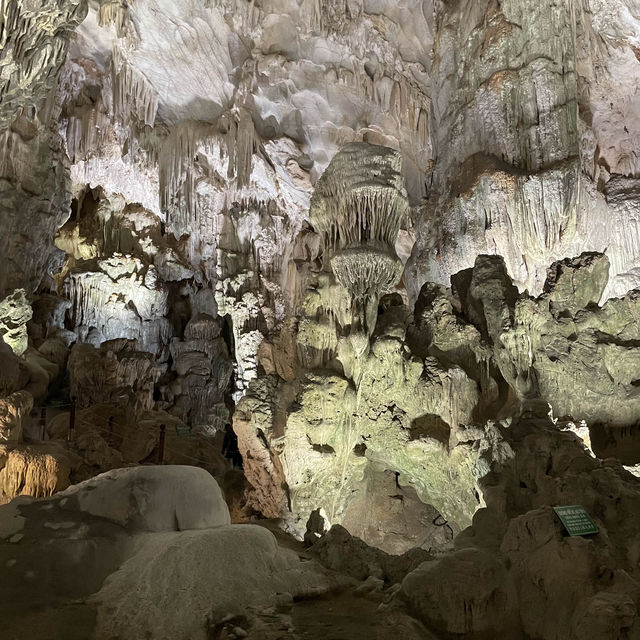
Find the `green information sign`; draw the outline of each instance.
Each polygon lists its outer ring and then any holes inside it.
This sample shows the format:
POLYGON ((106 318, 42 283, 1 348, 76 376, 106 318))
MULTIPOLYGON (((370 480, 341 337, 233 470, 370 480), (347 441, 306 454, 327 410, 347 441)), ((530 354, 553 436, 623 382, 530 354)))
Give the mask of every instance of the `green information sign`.
POLYGON ((182 424, 176 424, 175 428, 176 432, 176 435, 182 437, 186 437, 191 435, 191 430, 189 426, 182 424))
POLYGON ((554 507, 555 512, 559 517, 570 536, 584 536, 598 533, 597 527, 585 509, 579 505, 572 505, 570 506, 562 506, 554 507))

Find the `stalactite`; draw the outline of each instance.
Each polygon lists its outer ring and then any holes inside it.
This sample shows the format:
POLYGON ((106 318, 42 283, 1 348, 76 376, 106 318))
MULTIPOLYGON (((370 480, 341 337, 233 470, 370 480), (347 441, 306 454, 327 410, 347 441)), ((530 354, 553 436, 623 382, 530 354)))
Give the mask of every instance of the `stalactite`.
POLYGON ((120 48, 115 46, 112 53, 112 59, 113 113, 115 118, 125 123, 129 123, 133 119, 141 126, 145 125, 153 128, 158 108, 158 96, 156 91, 148 80, 138 71, 128 64, 120 48))
POLYGON ((236 184, 239 189, 248 186, 252 167, 252 158, 256 148, 256 136, 255 129, 251 115, 246 109, 241 108, 229 116, 230 125, 226 138, 227 148, 229 157, 228 172, 228 178, 236 177, 236 184))
POLYGON ((235 184, 230 185, 234 203, 238 202, 241 208, 260 211, 269 205, 247 197, 241 193, 236 194, 234 189, 240 192, 250 184, 253 155, 256 151, 258 140, 250 113, 244 109, 235 109, 221 117, 217 126, 194 121, 184 121, 173 127, 164 138, 148 136, 142 143, 149 153, 150 162, 158 162, 160 185, 160 206, 166 212, 171 229, 180 236, 201 225, 198 207, 196 156, 200 150, 209 155, 220 153, 221 159, 228 158, 227 176, 231 180, 235 179, 235 184))
POLYGON ((177 234, 181 235, 189 229, 189 223, 192 219, 197 217, 193 167, 193 163, 198 144, 205 138, 213 133, 211 127, 191 121, 184 121, 170 131, 169 135, 161 141, 154 154, 159 164, 160 194, 160 205, 163 210, 168 212, 168 220, 177 234), (184 198, 184 207, 179 199, 181 194, 184 198))
POLYGON ((333 33, 344 33, 348 28, 350 24, 359 15, 352 15, 351 9, 356 6, 355 3, 350 3, 346 0, 311 0, 309 11, 309 25, 312 31, 318 31, 326 34, 333 33))
POLYGON ((101 27, 113 25, 115 29, 117 37, 127 39, 130 45, 136 45, 139 39, 131 17, 131 6, 135 4, 135 0, 129 0, 126 3, 121 0, 103 0, 98 12, 98 20, 101 27))
POLYGON ((78 110, 67 119, 66 142, 67 153, 72 163, 85 158, 88 154, 101 146, 109 132, 109 116, 99 109, 86 106, 78 110))
POLYGON ((311 204, 311 218, 317 229, 323 233, 327 247, 334 251, 356 244, 371 242, 393 246, 400 227, 408 212, 408 205, 401 170, 401 157, 390 148, 362 143, 356 143, 344 147, 334 158, 329 168, 318 182, 311 204))

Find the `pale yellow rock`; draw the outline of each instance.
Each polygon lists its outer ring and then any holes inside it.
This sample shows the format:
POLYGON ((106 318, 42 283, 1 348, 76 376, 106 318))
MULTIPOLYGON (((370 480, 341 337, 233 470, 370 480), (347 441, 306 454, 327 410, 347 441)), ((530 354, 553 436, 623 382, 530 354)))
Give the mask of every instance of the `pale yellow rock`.
POLYGON ((39 497, 49 496, 69 486, 69 476, 71 469, 71 457, 58 445, 50 444, 40 445, 0 445, 3 463, 0 473, 0 500, 6 502, 20 495, 39 497))

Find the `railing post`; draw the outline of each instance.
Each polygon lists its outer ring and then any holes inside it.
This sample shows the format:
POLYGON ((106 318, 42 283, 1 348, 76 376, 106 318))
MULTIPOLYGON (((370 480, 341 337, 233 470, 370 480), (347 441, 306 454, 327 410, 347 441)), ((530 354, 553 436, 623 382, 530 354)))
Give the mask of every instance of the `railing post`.
POLYGON ((165 430, 166 428, 164 424, 160 424, 160 435, 158 449, 158 464, 164 464, 164 459, 165 437, 165 430))
POLYGON ((45 440, 46 420, 46 409, 43 405, 43 407, 41 407, 40 422, 41 440, 45 440))
POLYGON ((114 416, 110 416, 109 418, 108 425, 108 445, 111 447, 115 446, 114 445, 114 439, 113 435, 114 431, 114 416))
POLYGON ((75 424, 76 405, 76 401, 75 397, 72 397, 71 400, 70 412, 69 423, 68 442, 72 442, 74 438, 75 424))

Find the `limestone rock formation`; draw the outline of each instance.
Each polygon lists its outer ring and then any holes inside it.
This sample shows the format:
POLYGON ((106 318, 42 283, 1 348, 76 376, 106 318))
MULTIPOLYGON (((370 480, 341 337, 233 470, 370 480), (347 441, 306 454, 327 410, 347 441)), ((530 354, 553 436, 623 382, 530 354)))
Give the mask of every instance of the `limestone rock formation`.
MULTIPOLYGON (((452 292, 427 284, 419 299, 411 326, 405 330, 409 318, 392 305, 382 312, 368 355, 349 355, 336 324, 335 360, 325 359, 337 371, 307 370, 298 385, 273 379, 254 382, 240 406, 235 420, 249 481, 254 486, 251 501, 271 517, 279 516, 304 521, 318 507, 330 524, 341 523, 382 548, 404 551, 406 542, 394 547, 381 519, 376 519, 380 532, 368 530, 361 519, 348 520, 356 509, 373 509, 379 498, 367 493, 368 479, 386 469, 397 474, 402 501, 401 484, 410 484, 424 503, 433 506, 456 526, 465 526, 477 506, 471 460, 481 435, 474 421, 481 417, 507 415, 534 396, 549 402, 556 417, 587 421, 596 453, 610 447, 617 427, 620 453, 628 464, 634 463, 634 450, 624 435, 638 422, 632 376, 635 339, 632 306, 635 294, 597 306, 606 283, 607 259, 600 255, 586 255, 551 266, 545 292, 537 299, 518 293, 500 257, 480 256, 472 269, 454 276, 452 292), (408 347, 416 354, 407 358, 408 347)), ((298 344, 304 344, 307 334, 298 333, 298 344)), ((419 543, 417 538, 408 534, 409 545, 419 543)))
POLYGON ((0 114, 0 121, 4 124, 10 123, 18 110, 36 104, 46 97, 46 91, 55 85, 57 72, 65 60, 70 32, 83 21, 87 12, 87 3, 82 1, 49 0, 36 6, 25 3, 13 3, 3 6, 1 19, 3 24, 1 47, 2 51, 2 83, 0 87, 0 95, 2 99, 2 110, 0 114))
POLYGON ((159 531, 203 529, 230 524, 229 514, 218 484, 206 471, 193 467, 170 466, 166 469, 161 467, 135 467, 114 470, 73 486, 58 495, 59 504, 62 509, 82 512, 111 521, 134 531, 159 531))
POLYGON ((88 343, 75 345, 71 351, 68 365, 70 376, 70 387, 72 396, 79 399, 80 406, 86 406, 108 402, 117 402, 122 398, 131 403, 135 410, 150 410, 153 406, 153 394, 154 386, 166 368, 157 364, 149 353, 138 351, 126 338, 114 341, 102 343, 98 349, 88 343))
POLYGON ((638 11, 619 2, 615 8, 600 2, 586 2, 574 8, 566 4, 540 3, 531 11, 517 0, 499 3, 488 0, 480 3, 443 4, 436 13, 438 42, 434 57, 432 122, 434 158, 429 197, 417 224, 417 242, 409 270, 413 297, 426 279, 447 285, 450 275, 472 265, 477 254, 502 254, 517 286, 537 294, 542 290, 548 263, 588 250, 606 252, 613 266, 607 296, 624 294, 632 285, 637 255, 637 240, 628 223, 637 173, 629 146, 637 136, 637 125, 629 110, 639 71, 632 41, 638 35, 638 11))
MULTIPOLYGON (((60 256, 51 241, 56 231, 66 220, 70 203, 70 183, 67 158, 59 135, 45 126, 49 118, 46 109, 41 121, 31 105, 12 122, 5 122, 0 131, 0 139, 3 152, 0 164, 0 187, 2 195, 0 218, 4 232, 0 240, 0 255, 3 267, 0 277, 0 298, 10 295, 18 288, 32 293, 42 281, 50 283, 52 274, 60 268, 60 256)), ((41 54, 45 56, 53 50, 46 42, 47 29, 39 32, 44 41, 41 54)), ((38 58, 39 48, 28 50, 38 58)), ((24 24, 25 34, 35 27, 24 24)), ((10 6, 23 6, 21 2, 10 6)), ((41 92, 41 87, 33 87, 41 92)))
POLYGON ((70 273, 68 294, 73 303, 73 314, 76 322, 75 331, 82 341, 90 339, 90 331, 95 333, 95 341, 99 344, 104 341, 126 338, 137 340, 142 350, 157 354, 168 343, 170 335, 169 322, 162 317, 167 313, 167 292, 158 279, 157 271, 152 265, 147 267, 135 258, 115 254, 111 258, 97 263, 94 271, 83 264, 83 271, 78 274, 70 273))
POLYGON ((77 457, 65 450, 65 448, 54 443, 38 444, 0 444, 0 504, 5 504, 18 496, 45 497, 66 489, 69 485, 72 468, 78 465, 77 457))
MULTIPOLYGON (((475 436, 461 435, 472 422, 472 413, 477 401, 476 384, 458 367, 448 367, 432 357, 422 358, 408 355, 404 337, 408 314, 393 304, 381 317, 368 354, 354 355, 349 341, 342 338, 342 351, 336 335, 335 370, 307 369, 299 384, 285 383, 272 376, 254 381, 234 414, 234 428, 238 434, 247 477, 253 487, 249 500, 270 517, 285 517, 301 535, 301 529, 312 511, 318 508, 330 524, 344 524, 360 509, 368 510, 387 493, 387 483, 374 484, 367 489, 367 479, 389 472, 398 486, 394 490, 400 501, 409 500, 414 489, 431 516, 432 524, 443 512, 454 527, 467 525, 477 505, 472 468, 475 436)), ((398 525, 377 523, 383 530, 367 529, 355 517, 356 529, 368 542, 377 541, 384 548, 402 551, 415 544, 433 544, 416 527, 399 536, 397 542, 381 542, 398 525)), ((308 334, 298 334, 298 344, 305 344, 308 334)), ((438 543, 446 545, 446 535, 438 543)))
POLYGON ((17 442, 22 440, 23 425, 30 412, 33 407, 33 397, 26 391, 17 391, 8 396, 0 399, 0 442, 4 443, 9 442, 17 442))
POLYGON ((364 143, 354 143, 344 147, 336 154, 316 185, 310 206, 310 220, 317 230, 322 233, 332 270, 337 280, 350 293, 356 311, 361 317, 354 317, 352 331, 360 326, 369 333, 373 332, 375 307, 381 295, 392 292, 400 279, 402 267, 394 248, 400 226, 406 219, 408 207, 401 171, 401 156, 388 148, 364 143))
POLYGON ((0 334, 5 343, 9 345, 17 356, 22 356, 28 348, 27 331, 27 323, 31 318, 33 313, 30 305, 26 297, 24 290, 17 290, 0 302, 0 334))
POLYGON ((16 356, 10 346, 9 347, 0 336, 0 395, 5 396, 22 389, 26 386, 29 380, 29 372, 23 359, 16 356))
POLYGON ((637 323, 640 275, 640 117, 640 9, 637 0, 539 0, 296 0, 11 0, 0 7, 0 502, 17 501, 0 511, 0 564, 11 580, 0 580, 0 607, 12 607, 7 634, 21 638, 49 628, 57 636, 291 640, 332 635, 317 622, 334 609, 359 613, 332 629, 336 637, 450 638, 629 639, 638 637, 635 519, 638 482, 622 468, 640 463, 640 335, 637 323), (595 538, 564 538, 551 506, 583 503, 601 528, 595 538), (276 536, 255 527, 233 528, 215 477, 237 520, 269 519, 276 536), (307 551, 275 527, 313 543, 307 551))

